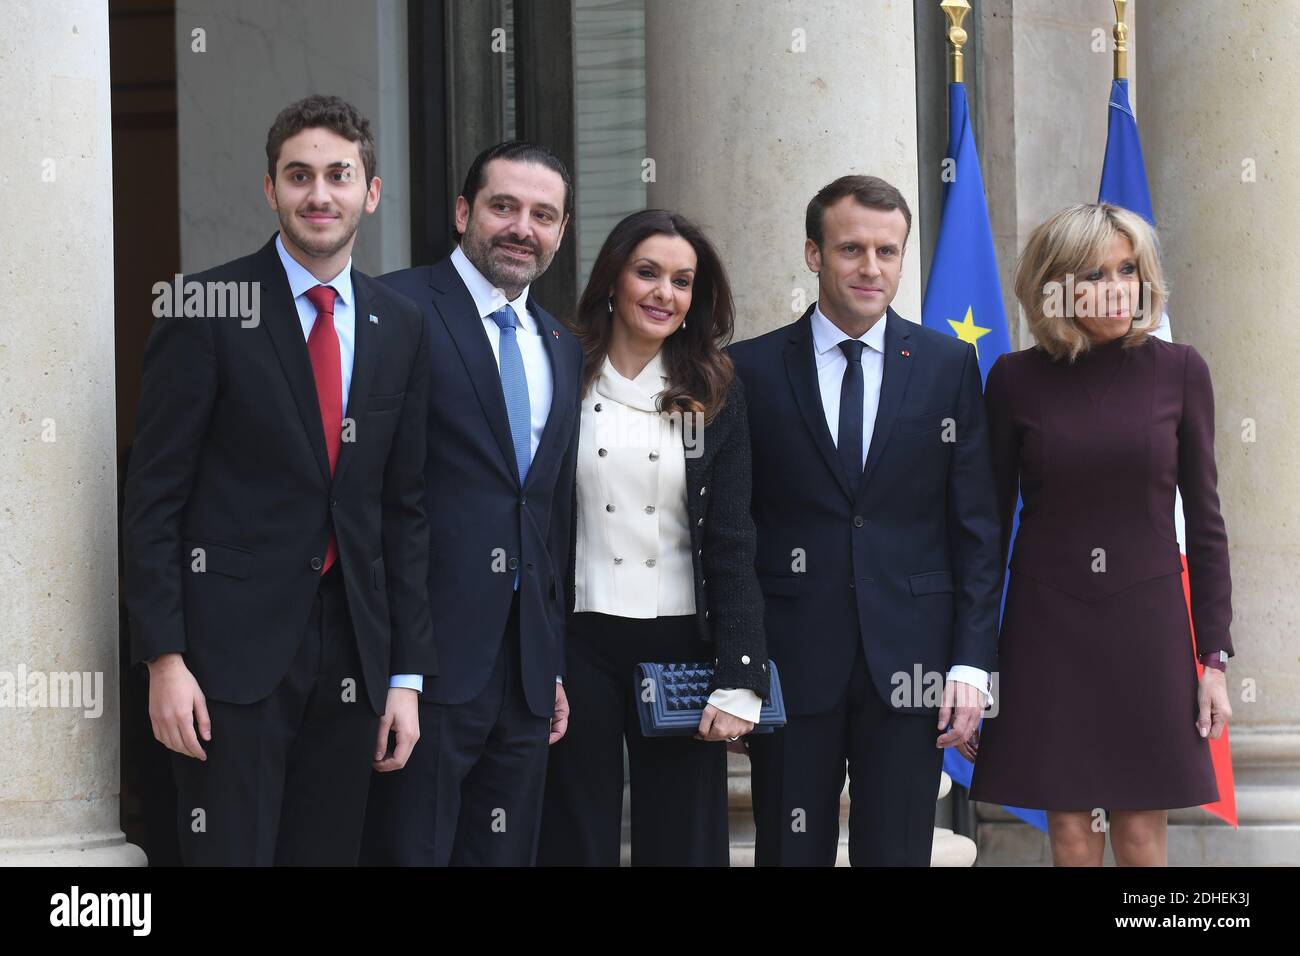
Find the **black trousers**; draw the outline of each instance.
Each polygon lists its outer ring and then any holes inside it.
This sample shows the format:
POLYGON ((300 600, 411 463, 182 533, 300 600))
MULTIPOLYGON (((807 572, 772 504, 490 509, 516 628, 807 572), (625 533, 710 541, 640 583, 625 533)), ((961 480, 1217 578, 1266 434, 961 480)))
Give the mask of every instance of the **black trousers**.
POLYGON ((833 866, 837 857, 840 828, 840 798, 844 785, 847 761, 850 800, 849 855, 852 866, 929 866, 943 751, 934 744, 939 735, 936 716, 899 713, 881 699, 870 679, 863 652, 859 647, 845 696, 829 714, 789 717, 787 726, 773 734, 748 737, 756 834, 756 865, 833 866))
POLYGON ((521 676, 518 597, 516 593, 491 677, 480 695, 461 705, 441 705, 422 700, 420 704, 421 737, 404 769, 386 774, 372 773, 362 856, 363 864, 410 866, 530 866, 535 862, 542 796, 548 754, 549 718, 535 716, 526 703, 521 676))
POLYGON ((635 664, 650 661, 713 661, 713 646, 697 640, 693 615, 641 620, 590 613, 574 614, 568 634, 565 688, 572 714, 566 736, 553 747, 547 779, 538 864, 544 865, 618 866, 620 861, 624 740, 630 766, 631 812, 631 860, 633 865, 725 866, 729 865, 726 754, 723 742, 701 742, 691 737, 649 738, 642 736, 636 710, 635 664))
POLYGON ((200 741, 208 756, 205 761, 172 753, 177 789, 177 821, 182 860, 188 865, 356 865, 379 720, 369 704, 338 564, 322 577, 299 648, 287 674, 269 697, 249 705, 206 700, 212 726, 212 741, 200 741))

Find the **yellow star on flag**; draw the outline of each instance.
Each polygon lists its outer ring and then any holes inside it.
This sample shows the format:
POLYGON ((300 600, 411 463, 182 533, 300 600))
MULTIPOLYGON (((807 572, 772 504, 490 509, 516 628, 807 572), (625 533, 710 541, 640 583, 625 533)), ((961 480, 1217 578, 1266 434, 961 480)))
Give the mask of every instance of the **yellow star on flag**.
POLYGON ((961 341, 969 343, 975 346, 978 359, 978 340, 984 335, 989 333, 991 329, 976 325, 973 320, 972 309, 969 305, 962 322, 958 322, 951 319, 947 320, 956 335, 961 341))

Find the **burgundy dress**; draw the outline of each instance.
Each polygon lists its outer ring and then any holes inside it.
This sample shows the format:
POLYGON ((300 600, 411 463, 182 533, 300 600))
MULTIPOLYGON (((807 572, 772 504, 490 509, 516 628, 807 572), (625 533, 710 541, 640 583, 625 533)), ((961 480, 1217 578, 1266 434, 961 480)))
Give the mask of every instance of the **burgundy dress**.
POLYGON ((996 715, 983 722, 971 793, 976 800, 1028 808, 1081 811, 1162 809, 1200 805, 1219 799, 1207 743, 1197 732, 1197 681, 1174 517, 1176 486, 1183 496, 1192 611, 1200 653, 1231 649, 1230 564, 1216 486, 1213 396, 1208 366, 1193 348, 1152 338, 1125 350, 1117 340, 1082 354, 1074 364, 1052 360, 1037 347, 1001 356, 987 375, 986 400, 1006 553, 1018 488, 1023 501, 1000 636, 996 715))

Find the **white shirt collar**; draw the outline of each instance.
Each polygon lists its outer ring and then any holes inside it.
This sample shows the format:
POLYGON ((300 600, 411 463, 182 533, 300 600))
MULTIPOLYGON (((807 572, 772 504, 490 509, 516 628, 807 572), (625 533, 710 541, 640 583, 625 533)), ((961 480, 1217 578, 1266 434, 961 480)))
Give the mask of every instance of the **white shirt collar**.
POLYGON ((279 257, 286 274, 292 295, 295 299, 301 296, 308 290, 318 285, 331 286, 340 300, 346 305, 352 304, 353 288, 351 276, 352 260, 350 256, 342 270, 332 279, 322 283, 287 252, 279 233, 276 234, 275 244, 279 257))
POLYGON ((604 397, 643 411, 654 412, 659 411, 657 397, 669 386, 661 348, 635 378, 630 380, 619 373, 607 355, 600 374, 595 383, 596 391, 604 397))
MULTIPOLYGON (((486 318, 506 304, 503 296, 467 257, 459 243, 450 256, 451 262, 465 284, 476 305, 480 319, 486 318)), ((525 287, 517 298, 509 301, 516 315, 517 320, 524 331, 536 334, 533 317, 528 313, 527 305, 529 286, 525 287)))
MULTIPOLYGON (((816 304, 811 319, 811 324, 815 350, 819 354, 824 354, 834 349, 838 349, 839 343, 853 338, 832 323, 820 310, 820 306, 816 304)), ((867 332, 857 339, 868 347, 883 355, 886 324, 888 317, 887 311, 867 332)))

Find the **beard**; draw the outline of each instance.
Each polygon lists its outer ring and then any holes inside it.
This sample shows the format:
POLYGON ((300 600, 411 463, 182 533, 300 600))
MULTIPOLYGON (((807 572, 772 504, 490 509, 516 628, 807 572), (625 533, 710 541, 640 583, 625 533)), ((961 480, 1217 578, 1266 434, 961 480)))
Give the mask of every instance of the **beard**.
POLYGON ((282 204, 277 213, 282 232, 300 249, 314 258, 327 258, 341 251, 353 240, 359 226, 362 212, 359 207, 350 218, 346 210, 341 210, 340 220, 344 228, 337 238, 313 234, 300 224, 297 218, 297 210, 290 212, 282 204))
POLYGON ((546 271, 554 257, 555 249, 546 254, 535 241, 516 239, 508 230, 495 236, 488 236, 476 229, 472 219, 460 241, 466 256, 486 279, 497 289, 521 289, 529 285, 546 271), (511 260, 496 248, 505 242, 529 248, 533 253, 532 261, 522 262, 511 260))

